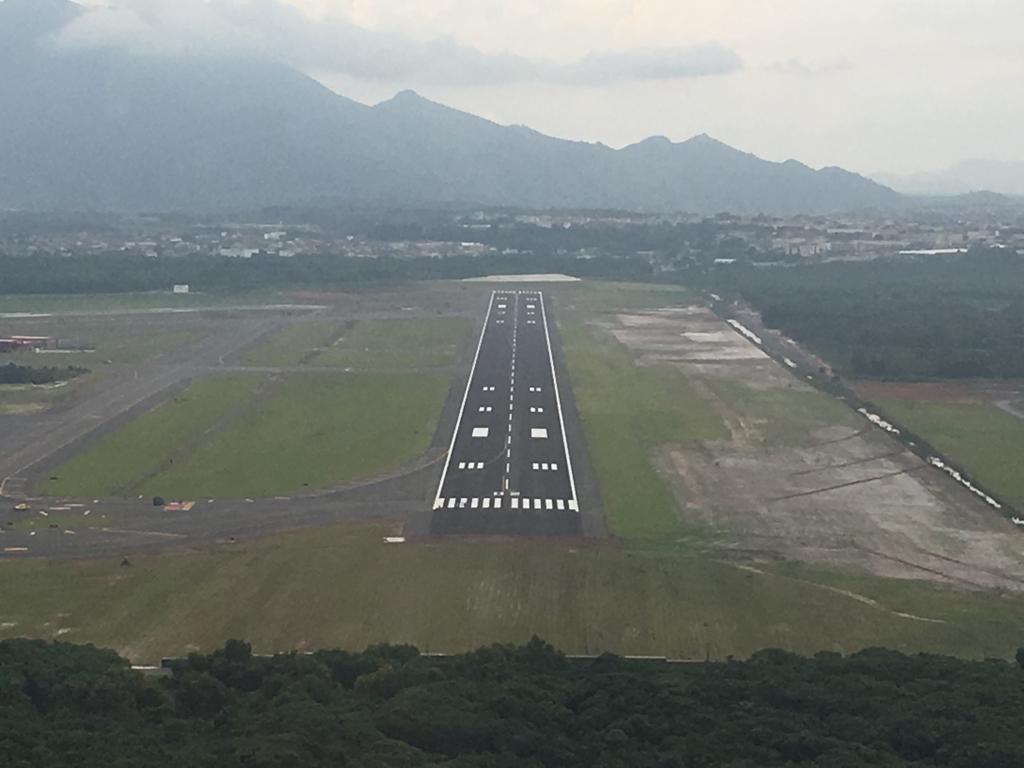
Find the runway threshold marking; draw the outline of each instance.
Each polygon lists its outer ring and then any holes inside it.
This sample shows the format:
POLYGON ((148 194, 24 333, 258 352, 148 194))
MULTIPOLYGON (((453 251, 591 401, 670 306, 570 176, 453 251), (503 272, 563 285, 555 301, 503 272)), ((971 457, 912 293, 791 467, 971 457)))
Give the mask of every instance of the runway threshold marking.
MULTIPOLYGON (((456 424, 454 430, 435 499, 435 509, 441 502, 441 491, 445 482, 456 442, 460 429, 466 405, 472 385, 480 353, 495 302, 495 293, 492 293, 482 327, 472 365, 470 371, 456 424)), ((494 391, 493 385, 489 391, 494 391)), ((483 389, 487 392, 487 386, 483 389)))

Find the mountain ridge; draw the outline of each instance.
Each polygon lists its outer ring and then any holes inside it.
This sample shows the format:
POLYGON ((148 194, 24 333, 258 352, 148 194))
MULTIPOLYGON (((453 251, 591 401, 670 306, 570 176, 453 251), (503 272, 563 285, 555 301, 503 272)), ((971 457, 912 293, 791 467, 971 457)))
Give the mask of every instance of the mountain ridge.
POLYGON ((299 71, 272 60, 203 56, 142 55, 104 46, 68 49, 39 44, 84 10, 67 0, 8 0, 0 4, 0 29, 28 44, 9 47, 0 57, 9 74, 0 80, 0 103, 12 105, 10 118, 0 124, 0 207, 36 209, 203 210, 334 200, 341 202, 462 203, 542 208, 559 207, 782 214, 815 213, 901 205, 901 195, 873 181, 841 169, 813 169, 797 161, 769 162, 702 134, 680 142, 654 136, 623 148, 551 137, 524 126, 506 126, 430 100, 409 89, 371 107, 340 95, 299 71))
POLYGON ((948 168, 937 171, 908 174, 877 174, 885 181, 905 194, 914 195, 937 195, 948 196, 963 195, 978 192, 991 192, 1005 195, 1024 196, 1024 161, 1002 161, 978 158, 963 161, 948 168))

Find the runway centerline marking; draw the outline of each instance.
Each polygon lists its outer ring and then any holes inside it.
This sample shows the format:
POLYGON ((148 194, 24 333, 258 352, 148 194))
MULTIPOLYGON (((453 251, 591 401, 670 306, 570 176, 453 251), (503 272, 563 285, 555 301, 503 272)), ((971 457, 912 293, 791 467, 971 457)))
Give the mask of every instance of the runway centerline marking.
POLYGON ((501 510, 501 499, 510 500, 511 508, 540 512, 579 510, 578 496, 565 427, 565 419, 546 311, 546 298, 538 292, 493 291, 490 297, 435 498, 434 510, 453 510, 453 521, 463 520, 472 528, 470 509, 483 515, 485 510, 501 510), (507 383, 506 430, 502 436, 497 421, 505 400, 495 394, 498 387, 486 380, 501 382, 503 377, 507 383), (530 395, 518 410, 516 380, 526 378, 519 390, 530 395), (520 362, 518 351, 518 331, 524 329, 524 356, 520 362), (495 320, 508 320, 503 329, 495 320), (478 416, 467 420, 466 410, 478 416), (561 430, 561 441, 551 430, 561 430), (565 462, 557 456, 562 451, 565 462))
POLYGON ((502 479, 502 492, 509 492, 511 484, 511 457, 513 430, 514 423, 513 418, 515 382, 515 372, 517 357, 517 337, 519 318, 519 305, 518 296, 515 297, 513 305, 511 373, 510 374, 510 395, 507 434, 506 453, 506 469, 502 479))

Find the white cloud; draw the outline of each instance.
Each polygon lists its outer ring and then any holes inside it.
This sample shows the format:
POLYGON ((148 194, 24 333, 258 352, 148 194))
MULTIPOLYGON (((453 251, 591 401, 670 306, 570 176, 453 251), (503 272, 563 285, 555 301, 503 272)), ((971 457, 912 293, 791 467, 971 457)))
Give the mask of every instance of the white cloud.
MULTIPOLYGON (((214 0, 212 4, 233 30, 204 35, 219 44, 241 32, 243 50, 265 50, 310 72, 342 93, 366 101, 380 100, 410 86, 430 97, 501 122, 520 123, 566 138, 599 140, 617 146, 658 133, 680 140, 701 131, 772 159, 795 157, 815 165, 839 164, 859 170, 907 172, 948 166, 960 159, 981 155, 1024 161, 1020 131, 1024 110, 1016 85, 1024 80, 1024 47, 1020 43, 1024 4, 1017 0, 391 0, 214 0), (745 67, 729 77, 698 76, 708 64, 698 53, 711 40, 742 57, 745 67)), ((156 49, 168 45, 165 32, 123 31, 121 41, 148 39, 156 49)), ((139 9, 159 0, 82 0, 139 9)), ((177 7, 191 0, 162 0, 177 7)), ((723 58, 718 69, 736 68, 723 58)))
POLYGON ((842 58, 819 61, 813 60, 809 61, 794 57, 773 62, 767 65, 766 69, 777 74, 794 76, 807 77, 832 73, 843 72, 853 69, 853 65, 848 59, 842 58))
POLYGON ((550 58, 532 58, 504 51, 486 52, 442 34, 422 39, 400 32, 359 26, 337 11, 314 17, 281 0, 120 0, 117 4, 90 10, 63 30, 56 42, 65 47, 113 45, 139 53, 197 52, 269 55, 309 71, 332 72, 372 81, 471 86, 534 82, 600 85, 616 81, 665 80, 728 74, 743 68, 739 55, 717 43, 593 52, 577 60, 563 63, 550 58))
POLYGON ((55 36, 55 44, 68 49, 98 46, 111 46, 137 53, 159 54, 196 52, 223 53, 244 51, 252 43, 243 31, 228 22, 219 8, 202 0, 130 0, 88 8, 55 36))
POLYGON ((634 49, 620 52, 602 52, 589 54, 576 63, 564 68, 568 81, 602 84, 622 80, 669 80, 687 77, 714 75, 735 72, 742 68, 742 62, 735 52, 717 43, 709 43, 684 47, 634 49))

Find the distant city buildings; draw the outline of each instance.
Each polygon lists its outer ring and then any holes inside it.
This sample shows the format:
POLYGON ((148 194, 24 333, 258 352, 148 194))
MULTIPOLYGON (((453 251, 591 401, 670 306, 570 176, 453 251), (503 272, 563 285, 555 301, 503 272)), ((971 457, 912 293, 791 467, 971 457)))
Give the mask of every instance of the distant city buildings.
POLYGON ((180 225, 177 218, 164 221, 157 217, 123 223, 123 235, 106 221, 94 231, 30 231, 20 235, 15 228, 0 228, 0 255, 21 256, 44 255, 69 257, 102 254, 162 259, 220 258, 237 260, 320 257, 418 259, 499 256, 515 258, 547 253, 585 260, 628 257, 647 260, 656 271, 670 271, 698 264, 733 265, 747 263, 763 266, 890 257, 907 258, 939 257, 985 246, 1024 256, 1024 208, 954 210, 918 208, 898 212, 788 217, 724 214, 708 217, 685 214, 654 214, 619 212, 518 212, 499 209, 426 214, 429 225, 405 226, 379 222, 360 231, 330 232, 311 224, 249 223, 180 225))

